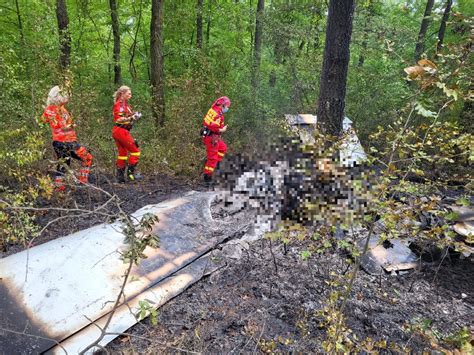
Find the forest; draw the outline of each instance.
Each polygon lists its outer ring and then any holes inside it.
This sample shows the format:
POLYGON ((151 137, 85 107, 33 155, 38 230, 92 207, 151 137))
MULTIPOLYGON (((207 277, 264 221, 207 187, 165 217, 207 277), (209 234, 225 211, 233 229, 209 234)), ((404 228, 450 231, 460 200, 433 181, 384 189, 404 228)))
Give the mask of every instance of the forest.
MULTIPOLYGON (((149 250, 166 244, 167 229, 156 234, 152 226, 168 223, 159 217, 146 215, 137 223, 132 215, 138 208, 189 195, 190 191, 221 196, 209 206, 213 219, 227 224, 215 245, 209 248, 209 258, 216 263, 214 270, 159 308, 141 299, 135 327, 116 333, 116 339, 106 345, 107 327, 101 328, 100 337, 87 348, 105 353, 380 353, 439 352, 449 354, 468 354, 474 352, 474 187, 473 86, 474 2, 467 0, 108 0, 0 0, 0 296, 15 294, 7 282, 11 259, 65 236, 101 224, 121 222, 128 249, 120 256, 128 267, 107 326, 123 300, 135 266, 147 260, 149 250), (58 153, 53 124, 46 118, 55 85, 65 97, 78 142, 69 158, 58 153), (122 86, 130 88, 132 148, 124 158, 113 130, 120 125, 115 106, 122 86), (209 118, 210 106, 224 108, 226 128, 211 136, 222 137, 228 147, 217 152, 218 161, 211 163, 209 144, 199 131, 209 118), (288 127, 287 116, 317 115, 317 122, 309 144, 288 127), (339 157, 351 132, 364 151, 365 162, 347 167, 339 157), (374 264, 370 256, 379 246, 389 255, 400 247, 410 260, 401 267, 374 264), (257 239, 245 240, 245 248, 238 249, 229 241, 244 236, 254 219, 272 226, 257 239), (229 207, 228 196, 240 193, 247 200, 241 209, 229 207), (120 169, 127 169, 126 182, 120 180, 120 169), (350 119, 352 127, 347 130, 344 118, 350 119)), ((0 312, 0 353, 37 353, 22 339, 47 340, 41 352, 62 344, 64 339, 18 325, 6 316, 12 306, 4 300, 0 312), (8 347, 8 337, 15 336, 14 348, 8 347)))

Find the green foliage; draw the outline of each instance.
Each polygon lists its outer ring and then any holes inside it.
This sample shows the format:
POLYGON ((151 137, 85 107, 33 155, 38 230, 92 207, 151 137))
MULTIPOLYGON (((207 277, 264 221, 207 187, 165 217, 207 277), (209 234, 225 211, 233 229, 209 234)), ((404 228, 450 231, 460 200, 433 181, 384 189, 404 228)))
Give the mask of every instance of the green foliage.
MULTIPOLYGON (((151 1, 142 0, 132 2, 120 2, 118 12, 120 24, 122 49, 121 62, 123 82, 133 88, 132 106, 144 113, 144 119, 136 126, 134 134, 140 141, 143 152, 142 169, 195 176, 201 169, 204 148, 198 136, 199 125, 211 102, 219 95, 225 94, 231 98, 233 105, 227 117, 230 127, 226 137, 231 153, 246 150, 258 151, 279 128, 283 113, 315 112, 324 45, 327 6, 324 2, 301 1, 297 2, 274 1, 266 4, 264 19, 264 34, 259 85, 254 88, 251 84, 251 60, 255 20, 255 1, 204 1, 204 41, 202 50, 197 49, 195 43, 196 1, 165 2, 164 40, 166 111, 166 126, 157 130, 151 118, 149 84, 149 25, 151 14, 151 1)), ((414 89, 401 80, 400 73, 411 57, 423 10, 423 2, 416 2, 407 7, 399 2, 370 1, 359 1, 355 15, 346 105, 347 114, 354 120, 364 142, 378 125, 385 126, 395 118, 414 89)), ((5 132, 19 128, 26 129, 48 144, 47 128, 40 133, 33 122, 41 112, 48 89, 64 80, 58 69, 58 43, 54 2, 18 0, 20 14, 11 6, 0 9, 6 22, 0 35, 0 121, 5 132), (19 14, 22 22, 21 30, 18 20, 19 14)), ((112 42, 110 35, 111 22, 107 2, 68 2, 72 46, 71 67, 67 75, 73 93, 70 109, 78 124, 79 140, 92 151, 97 168, 112 170, 116 150, 110 137, 113 82, 112 42)), ((455 65, 460 59, 459 52, 467 43, 473 6, 460 1, 448 26, 443 52, 437 58, 437 64, 455 65)), ((451 98, 457 98, 459 103, 443 120, 457 121, 456 117, 463 108, 457 87, 469 86, 469 72, 463 70, 436 85, 451 98)), ((17 142, 13 150, 42 152, 45 145, 40 143, 35 151, 17 142)), ((421 99, 418 106, 432 113, 432 100, 421 99)), ((433 35, 427 39, 427 54, 432 55, 436 40, 433 35)), ((441 17, 435 14, 429 31, 436 32, 441 17)))
POLYGON ((414 319, 405 326, 410 332, 418 335, 428 340, 432 349, 439 352, 446 353, 451 353, 454 349, 454 353, 469 354, 474 350, 473 345, 474 338, 471 332, 467 326, 452 334, 444 334, 435 328, 430 319, 414 319))
POLYGON ((309 250, 305 250, 301 252, 301 258, 302 260, 306 260, 310 258, 312 254, 311 253, 309 250))
POLYGON ((51 198, 53 187, 52 181, 47 177, 38 176, 34 178, 34 184, 23 183, 24 188, 20 191, 13 191, 6 187, 0 185, 0 249, 7 249, 8 245, 13 244, 20 244, 26 246, 33 239, 37 236, 41 228, 36 222, 36 217, 40 212, 34 211, 34 207, 37 203, 38 199, 47 199, 51 198))
POLYGON ((150 317, 150 321, 153 326, 156 326, 158 323, 158 312, 155 305, 155 302, 154 302, 150 300, 146 299, 144 300, 140 300, 139 303, 139 308, 136 316, 139 321, 140 321, 146 318, 146 317, 150 317))
POLYGON ((125 237, 125 241, 128 245, 127 249, 121 254, 124 262, 137 264, 143 259, 147 257, 144 252, 147 247, 151 247, 156 248, 159 243, 159 236, 154 233, 153 228, 155 224, 159 222, 158 216, 148 213, 146 213, 136 226, 128 216, 123 216, 122 221, 124 224, 123 233, 125 237))

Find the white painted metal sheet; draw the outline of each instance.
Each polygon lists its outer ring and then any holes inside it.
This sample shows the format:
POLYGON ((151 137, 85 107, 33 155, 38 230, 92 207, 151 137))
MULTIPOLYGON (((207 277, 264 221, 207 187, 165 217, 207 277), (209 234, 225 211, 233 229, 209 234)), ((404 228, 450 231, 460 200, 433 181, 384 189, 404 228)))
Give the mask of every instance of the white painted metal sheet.
MULTIPOLYGON (((344 137, 340 149, 340 157, 341 165, 347 167, 352 167, 358 164, 362 164, 367 158, 366 154, 352 125, 352 121, 346 116, 343 121, 343 131, 344 137)), ((289 125, 291 130, 300 136, 301 140, 306 144, 310 144, 315 142, 313 133, 317 123, 317 115, 303 114, 292 115, 286 114, 285 118, 289 125)))
MULTIPOLYGON (((191 285, 201 279, 203 275, 213 271, 215 267, 208 254, 191 263, 187 266, 176 273, 168 277, 117 308, 107 329, 107 335, 99 342, 99 346, 105 346, 120 334, 123 333, 139 321, 136 315, 139 308, 139 301, 146 300, 156 308, 160 307, 168 301, 182 292, 191 285)), ((92 324, 89 325, 48 351, 47 354, 77 354, 86 348, 97 340, 101 334, 101 330, 105 327, 109 314, 106 314, 92 324)), ((99 348, 94 348, 86 353, 91 354, 99 348)))
MULTIPOLYGON (((0 327, 9 331, 0 331, 0 348, 8 354, 21 353, 36 353, 47 350, 62 340, 110 312, 114 301, 120 290, 127 265, 120 259, 120 251, 126 248, 121 230, 122 226, 118 223, 102 224, 44 244, 0 260, 0 327)), ((210 203, 214 197, 214 193, 193 193, 183 197, 144 207, 133 214, 133 218, 139 219, 146 213, 152 213, 158 216, 160 221, 152 231, 160 236, 160 248, 156 249, 148 248, 145 252, 148 257, 132 270, 132 281, 127 284, 125 291, 126 299, 131 299, 199 257, 219 242, 226 235, 215 233, 219 227, 210 215, 210 203)))

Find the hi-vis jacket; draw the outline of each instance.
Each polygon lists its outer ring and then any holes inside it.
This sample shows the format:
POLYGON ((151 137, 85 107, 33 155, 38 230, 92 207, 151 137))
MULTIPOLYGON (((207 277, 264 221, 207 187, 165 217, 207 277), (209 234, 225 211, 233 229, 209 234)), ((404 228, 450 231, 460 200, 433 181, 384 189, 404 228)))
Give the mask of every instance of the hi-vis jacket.
POLYGON ((117 100, 114 105, 113 108, 113 116, 115 124, 127 129, 131 129, 132 126, 131 121, 131 117, 133 116, 133 112, 131 107, 128 103, 127 101, 117 100), (118 122, 116 121, 123 118, 130 118, 130 120, 122 122, 118 122))
POLYGON ((53 141, 64 142, 77 142, 77 137, 75 132, 72 128, 65 131, 64 132, 63 128, 71 128, 73 123, 72 117, 64 106, 60 106, 50 105, 45 110, 40 118, 40 122, 49 124, 51 128, 53 141))

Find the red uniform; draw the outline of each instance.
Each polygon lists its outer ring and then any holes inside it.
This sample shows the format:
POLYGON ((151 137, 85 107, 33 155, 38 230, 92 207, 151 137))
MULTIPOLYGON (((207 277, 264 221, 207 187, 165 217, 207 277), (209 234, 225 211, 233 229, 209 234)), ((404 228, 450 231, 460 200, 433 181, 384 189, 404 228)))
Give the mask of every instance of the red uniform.
POLYGON ((115 124, 112 130, 112 136, 118 149, 118 156, 116 162, 117 168, 121 169, 125 168, 127 160, 129 167, 133 167, 138 163, 140 155, 140 150, 138 147, 137 143, 130 133, 132 126, 132 121, 133 111, 126 101, 120 99, 114 104, 113 111, 113 115, 115 124), (124 122, 117 122, 118 119, 129 118, 129 120, 124 122))
POLYGON ((217 165, 223 158, 227 150, 227 146, 222 139, 220 131, 225 125, 224 122, 224 116, 222 110, 222 106, 215 102, 209 110, 204 118, 204 125, 211 133, 203 138, 203 142, 206 146, 207 160, 204 169, 204 174, 208 175, 212 175, 217 165))
MULTIPOLYGON (((92 155, 86 149, 86 148, 78 143, 76 134, 72 127, 73 123, 72 117, 64 106, 49 105, 45 110, 40 119, 41 123, 47 123, 51 126, 53 141, 53 147, 57 156, 58 160, 63 160, 69 167, 71 163, 71 157, 81 161, 82 165, 78 175, 78 180, 84 183, 88 183, 88 178, 92 161, 92 155)), ((63 180, 66 169, 63 164, 59 163, 56 171, 54 180, 58 190, 64 190, 65 188, 63 180)))

